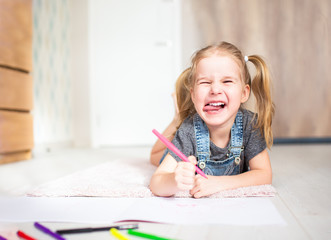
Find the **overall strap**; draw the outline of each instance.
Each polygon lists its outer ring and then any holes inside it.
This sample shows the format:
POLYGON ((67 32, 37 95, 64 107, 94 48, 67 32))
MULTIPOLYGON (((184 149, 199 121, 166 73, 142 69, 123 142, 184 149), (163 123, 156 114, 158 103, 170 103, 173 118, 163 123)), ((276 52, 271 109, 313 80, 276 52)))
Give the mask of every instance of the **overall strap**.
POLYGON ((231 145, 229 150, 231 155, 235 157, 237 162, 238 160, 240 163, 240 155, 243 150, 243 115, 242 111, 239 110, 236 116, 235 121, 231 129, 231 145))
POLYGON ((205 161, 210 159, 210 140, 208 127, 206 125, 202 120, 198 114, 195 114, 193 117, 194 128, 195 132, 196 140, 198 166, 202 169, 205 167, 205 161))

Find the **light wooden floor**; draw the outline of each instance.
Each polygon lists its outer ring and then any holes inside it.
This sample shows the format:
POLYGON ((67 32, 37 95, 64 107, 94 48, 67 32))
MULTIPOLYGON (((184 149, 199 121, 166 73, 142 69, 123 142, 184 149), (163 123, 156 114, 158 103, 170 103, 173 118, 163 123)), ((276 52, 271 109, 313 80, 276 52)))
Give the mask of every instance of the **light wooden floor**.
MULTIPOLYGON (((272 201, 288 224, 286 227, 282 226, 254 227, 221 226, 209 225, 199 227, 157 224, 146 223, 142 224, 142 230, 173 236, 177 239, 305 239, 331 239, 331 179, 331 145, 275 145, 270 152, 273 170, 273 186, 277 189, 278 193, 276 197, 272 198, 272 201)), ((28 190, 41 184, 80 170, 88 168, 110 160, 110 159, 131 157, 148 159, 150 148, 143 148, 82 149, 70 149, 39 155, 30 160, 10 164, 0 165, 0 196, 10 196, 22 195, 28 190)), ((0 230, 20 229, 30 232, 36 231, 31 223, 0 223, 0 230)), ((66 239, 111 239, 108 233, 93 233, 95 234, 72 235, 66 239)), ((55 228, 65 228, 85 225, 70 223, 49 223, 55 228)))

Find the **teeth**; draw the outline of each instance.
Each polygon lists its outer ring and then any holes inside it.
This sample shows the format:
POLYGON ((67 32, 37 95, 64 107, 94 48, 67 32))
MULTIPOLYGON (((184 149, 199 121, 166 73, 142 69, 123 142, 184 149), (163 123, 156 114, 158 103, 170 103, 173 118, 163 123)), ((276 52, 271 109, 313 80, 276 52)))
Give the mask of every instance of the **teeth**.
POLYGON ((222 103, 211 103, 208 105, 215 106, 223 106, 226 104, 222 103))

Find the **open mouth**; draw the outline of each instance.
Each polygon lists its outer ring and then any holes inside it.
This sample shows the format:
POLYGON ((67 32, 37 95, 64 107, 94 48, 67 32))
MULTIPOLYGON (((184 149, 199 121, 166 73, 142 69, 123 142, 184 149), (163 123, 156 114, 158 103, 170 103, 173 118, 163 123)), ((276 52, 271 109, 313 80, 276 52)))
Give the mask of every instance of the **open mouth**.
POLYGON ((219 110, 224 108, 226 104, 222 102, 209 102, 211 103, 207 103, 204 107, 203 110, 206 111, 219 111, 219 110))

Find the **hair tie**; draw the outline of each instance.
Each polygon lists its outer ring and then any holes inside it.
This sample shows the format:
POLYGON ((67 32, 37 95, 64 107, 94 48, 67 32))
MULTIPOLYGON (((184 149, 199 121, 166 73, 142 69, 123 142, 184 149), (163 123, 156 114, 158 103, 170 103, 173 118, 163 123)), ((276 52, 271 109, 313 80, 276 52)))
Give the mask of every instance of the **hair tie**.
POLYGON ((248 62, 249 58, 248 60, 248 56, 244 56, 245 63, 246 62, 248 62))

